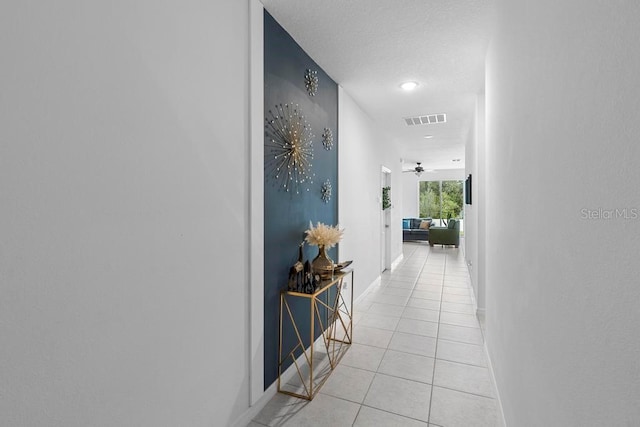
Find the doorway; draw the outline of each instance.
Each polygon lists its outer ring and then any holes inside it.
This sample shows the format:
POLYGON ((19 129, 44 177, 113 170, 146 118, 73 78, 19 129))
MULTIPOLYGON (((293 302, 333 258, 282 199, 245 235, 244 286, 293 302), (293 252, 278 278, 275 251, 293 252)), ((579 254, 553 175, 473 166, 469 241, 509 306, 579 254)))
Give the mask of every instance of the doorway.
POLYGON ((392 205, 385 209, 385 207, 382 202, 382 195, 383 189, 391 186, 391 170, 383 165, 381 168, 381 186, 380 201, 381 199, 380 208, 381 216, 380 225, 381 231, 380 272, 384 272, 386 270, 391 268, 391 249, 390 251, 391 243, 391 215, 392 205))

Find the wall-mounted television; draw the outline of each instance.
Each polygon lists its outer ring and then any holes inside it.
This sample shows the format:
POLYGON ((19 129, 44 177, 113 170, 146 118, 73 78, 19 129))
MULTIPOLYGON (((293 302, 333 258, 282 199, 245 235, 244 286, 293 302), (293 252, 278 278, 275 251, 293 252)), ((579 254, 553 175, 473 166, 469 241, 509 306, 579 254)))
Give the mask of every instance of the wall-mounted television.
POLYGON ((472 176, 473 175, 469 174, 465 181, 465 204, 471 205, 472 203, 472 176))

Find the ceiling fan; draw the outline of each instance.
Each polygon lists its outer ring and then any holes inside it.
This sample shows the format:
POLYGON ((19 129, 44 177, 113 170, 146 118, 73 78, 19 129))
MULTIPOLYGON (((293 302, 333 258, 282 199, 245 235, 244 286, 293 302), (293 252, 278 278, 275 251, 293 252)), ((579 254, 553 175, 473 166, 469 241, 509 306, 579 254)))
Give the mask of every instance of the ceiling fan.
POLYGON ((426 170, 421 166, 421 162, 416 162, 417 166, 415 168, 406 170, 403 170, 403 172, 411 172, 415 173, 418 177, 426 170))

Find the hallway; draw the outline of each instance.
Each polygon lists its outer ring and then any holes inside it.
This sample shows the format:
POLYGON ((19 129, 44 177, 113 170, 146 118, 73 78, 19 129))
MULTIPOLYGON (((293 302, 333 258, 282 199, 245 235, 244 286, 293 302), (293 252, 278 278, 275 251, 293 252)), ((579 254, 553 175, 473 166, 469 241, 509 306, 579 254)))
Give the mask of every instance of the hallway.
POLYGON ((370 291, 354 308, 354 343, 312 402, 277 393, 248 426, 431 426, 438 427, 473 426, 492 427, 501 425, 493 386, 483 348, 483 334, 474 312, 468 272, 461 249, 436 247, 432 248, 425 244, 405 243, 403 247, 404 261, 392 272, 384 272, 380 285, 370 291))

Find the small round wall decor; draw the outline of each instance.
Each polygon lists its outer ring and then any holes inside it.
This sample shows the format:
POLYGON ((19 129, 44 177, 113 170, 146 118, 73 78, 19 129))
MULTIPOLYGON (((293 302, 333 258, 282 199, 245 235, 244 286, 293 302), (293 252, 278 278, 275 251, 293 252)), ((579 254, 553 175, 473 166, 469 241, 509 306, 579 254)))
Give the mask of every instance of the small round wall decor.
POLYGON ((324 131, 322 135, 322 140, 324 148, 328 151, 332 149, 333 145, 333 134, 330 128, 324 128, 324 131))
POLYGON ((329 179, 328 179, 322 184, 321 191, 321 195, 322 199, 326 204, 330 201, 332 193, 332 188, 331 183, 329 179))
POLYGON ((304 76, 306 89, 310 97, 311 96, 315 96, 317 92, 318 88, 318 78, 316 70, 307 69, 304 76))

